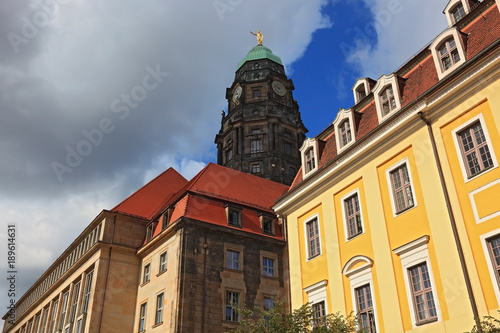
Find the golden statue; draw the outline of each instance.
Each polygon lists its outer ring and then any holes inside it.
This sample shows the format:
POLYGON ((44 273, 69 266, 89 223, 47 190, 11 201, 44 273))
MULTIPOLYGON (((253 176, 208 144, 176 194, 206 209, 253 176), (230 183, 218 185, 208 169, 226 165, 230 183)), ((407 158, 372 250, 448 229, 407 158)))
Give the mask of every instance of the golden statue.
POLYGON ((254 33, 250 31, 251 33, 252 34, 256 36, 257 37, 258 45, 262 45, 263 40, 264 38, 261 32, 260 31, 259 29, 257 32, 258 33, 254 33))

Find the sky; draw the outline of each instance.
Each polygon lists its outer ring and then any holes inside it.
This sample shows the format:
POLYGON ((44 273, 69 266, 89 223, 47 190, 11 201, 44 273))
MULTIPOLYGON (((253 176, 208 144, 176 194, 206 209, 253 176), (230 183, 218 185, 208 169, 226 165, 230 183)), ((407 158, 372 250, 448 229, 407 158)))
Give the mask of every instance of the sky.
POLYGON ((110 209, 164 170, 172 166, 189 180, 209 162, 216 162, 215 134, 219 131, 221 110, 226 110, 225 89, 231 86, 237 64, 258 41, 249 32, 259 30, 264 34, 264 44, 280 57, 295 86, 294 97, 298 102, 309 137, 315 137, 333 121, 339 108, 348 108, 354 104, 351 88, 359 77, 377 78, 395 71, 448 26, 443 12, 448 0, 190 0, 105 0, 5 0, 0 2, 0 229, 0 267, 5 277, 0 277, 0 306, 7 305, 7 227, 14 224, 16 229, 16 300, 20 297, 103 209, 110 209))

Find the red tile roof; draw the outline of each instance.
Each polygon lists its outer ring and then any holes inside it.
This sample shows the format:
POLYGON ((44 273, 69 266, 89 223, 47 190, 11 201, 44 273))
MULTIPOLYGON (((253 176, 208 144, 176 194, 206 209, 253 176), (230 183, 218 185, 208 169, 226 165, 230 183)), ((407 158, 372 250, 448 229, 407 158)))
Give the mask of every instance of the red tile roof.
MULTIPOLYGON (((263 234, 260 222, 259 214, 265 213, 275 216, 271 208, 276 200, 288 190, 288 186, 211 163, 210 163, 189 182, 173 169, 169 169, 154 179, 115 207, 112 211, 143 217, 156 224, 153 237, 159 234, 162 230, 162 213, 169 207, 175 206, 170 219, 170 223, 182 217, 193 219, 230 228, 227 224, 225 205, 231 204, 240 209, 242 213, 242 228, 234 228, 256 234, 263 234)), ((275 219, 276 235, 271 237, 282 239, 282 235, 275 219)))
MULTIPOLYGON (((498 7, 494 4, 486 10, 477 18, 465 27, 462 31, 468 38, 464 38, 466 54, 466 60, 470 60, 481 51, 500 38, 500 13, 498 7)), ((409 71, 405 75, 399 82, 401 88, 402 108, 406 107, 427 91, 437 84, 439 80, 432 56, 428 50, 430 55, 426 57, 418 63, 409 71)), ((357 141, 367 135, 379 125, 375 102, 373 101, 361 111, 361 118, 358 125, 355 137, 357 141)), ((325 141, 320 153, 319 169, 321 168, 337 157, 337 149, 334 135, 330 135, 325 141)), ((294 188, 303 181, 302 170, 299 171, 290 188, 294 188)))
POLYGON ((173 197, 173 195, 189 182, 173 168, 170 168, 152 180, 112 209, 111 212, 116 212, 143 217, 147 219, 151 219, 161 212, 164 207, 166 202, 173 197))

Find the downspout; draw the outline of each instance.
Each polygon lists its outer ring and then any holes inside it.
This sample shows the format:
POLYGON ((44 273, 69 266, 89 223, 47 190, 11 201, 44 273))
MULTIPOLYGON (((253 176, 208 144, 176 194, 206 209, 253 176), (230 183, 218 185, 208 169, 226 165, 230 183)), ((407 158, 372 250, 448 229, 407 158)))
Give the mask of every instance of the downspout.
MULTIPOLYGON (((102 332, 101 331, 101 327, 102 323, 104 306, 107 287, 110 267, 111 255, 112 250, 112 246, 110 246, 108 254, 108 260, 106 273, 105 278, 105 282, 103 292, 101 309, 99 317, 99 320, 98 333, 102 332)), ((111 244, 113 244, 114 235, 116 222, 116 215, 114 215, 113 222, 112 232, 111 237, 111 244)))
POLYGON ((478 309, 473 291, 471 282, 467 267, 463 250, 459 236, 455 218, 452 209, 447 187, 445 182, 440 160, 437 150, 437 148, 434 136, 430 122, 425 117, 422 112, 418 112, 418 114, 421 119, 426 125, 428 130, 434 156, 442 188, 453 233, 454 238, 456 245, 463 274, 472 310, 476 324, 477 330, 480 333, 482 332, 478 309))

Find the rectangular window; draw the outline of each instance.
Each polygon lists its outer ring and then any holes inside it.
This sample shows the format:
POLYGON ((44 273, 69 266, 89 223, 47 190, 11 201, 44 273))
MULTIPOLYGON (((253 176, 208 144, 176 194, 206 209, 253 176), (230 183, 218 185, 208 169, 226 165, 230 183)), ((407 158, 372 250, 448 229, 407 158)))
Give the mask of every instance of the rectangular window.
POLYGON ((262 152, 262 141, 261 139, 257 139, 255 140, 251 140, 250 145, 250 149, 251 153, 257 153, 262 152))
POLYGON ((78 319, 76 325, 76 333, 81 333, 82 331, 82 319, 78 319))
POLYGON ((236 209, 230 208, 227 209, 228 219, 228 224, 229 226, 233 226, 240 227, 241 225, 241 211, 236 209))
POLYGON ((239 252, 231 250, 227 250, 226 253, 226 268, 230 269, 239 270, 240 268, 240 257, 239 259, 240 254, 239 252))
POLYGON ((312 308, 313 320, 314 325, 320 325, 321 321, 321 318, 325 316, 326 315, 325 308, 325 303, 326 302, 322 301, 312 305, 311 310, 312 308))
POLYGON ((164 294, 162 293, 158 295, 157 296, 156 311, 155 320, 155 324, 158 324, 162 323, 163 306, 164 300, 164 294))
POLYGON ((348 239, 360 234, 363 232, 361 216, 360 208, 359 203, 358 193, 351 196, 344 200, 344 204, 346 224, 348 235, 348 239))
POLYGON ((62 309, 60 321, 59 328, 62 329, 64 325, 67 311, 69 295, 69 291, 65 293, 63 297, 62 309))
POLYGON ((140 307, 140 315, 139 328, 139 332, 144 332, 146 328, 146 319, 147 303, 143 303, 140 307))
POLYGON ((253 98, 256 98, 261 97, 261 91, 258 89, 254 90, 253 89, 252 94, 253 98))
POLYGON ((90 299, 91 289, 93 275, 93 271, 87 275, 85 290, 84 298, 83 300, 82 313, 87 313, 89 303, 90 299))
POLYGON ((160 273, 164 272, 167 268, 167 252, 165 252, 160 255, 159 269, 159 273, 160 273))
POLYGON ((314 151, 312 147, 311 147, 304 153, 306 169, 306 173, 310 172, 311 171, 316 168, 314 155, 314 151))
POLYGON ((264 299, 263 306, 264 310, 268 310, 274 308, 275 304, 274 303, 274 299, 268 297, 264 297, 264 299))
POLYGON ((149 282, 150 278, 150 265, 149 263, 145 265, 143 271, 143 283, 145 283, 149 282))
POLYGON ((225 315, 225 320, 228 321, 238 322, 239 320, 237 309, 239 306, 239 294, 238 292, 226 291, 225 310, 226 308, 225 315))
POLYGON ((38 333, 39 322, 40 320, 40 315, 36 315, 34 322, 34 326, 33 333, 38 333))
POLYGON ((488 239, 487 242, 488 248, 492 262, 497 284, 500 286, 500 236, 496 236, 496 237, 488 239))
POLYGON ((58 300, 57 300, 55 301, 54 301, 52 309, 52 318, 50 326, 50 330, 48 331, 52 332, 54 331, 56 318, 57 316, 58 304, 58 300))
POLYGON ((384 90, 380 96, 383 110, 383 116, 387 115, 388 114, 397 107, 396 103, 393 90, 391 85, 384 90))
POLYGON ((414 206, 414 200, 412 186, 406 162, 404 164, 394 170, 390 172, 390 176, 392 188, 393 197, 395 202, 394 203, 396 209, 396 213, 400 213, 414 206))
POLYGON ((264 257, 263 256, 262 275, 270 277, 274 277, 274 273, 275 265, 274 259, 264 257))
POLYGON ((355 293, 357 310, 357 315, 361 332, 372 333, 376 333, 376 328, 373 307, 372 297, 369 283, 368 284, 355 289, 355 293))
POLYGON ((413 302, 417 323, 421 324, 431 321, 437 320, 437 313, 434 301, 432 289, 427 265, 425 262, 409 268, 408 271, 412 294, 413 302))
POLYGON ((251 171, 253 174, 257 173, 261 173, 261 167, 260 163, 255 163, 251 165, 251 171))
POLYGON ((284 150, 285 154, 290 155, 292 155, 292 144, 290 142, 286 142, 285 140, 284 145, 284 150))
POLYGON ((73 300, 70 318, 70 322, 74 322, 75 317, 76 315, 78 302, 80 287, 80 282, 78 282, 75 286, 73 292, 73 300))
POLYGON ((493 167, 493 161, 487 141, 481 125, 481 121, 477 121, 457 134, 462 156, 469 179, 470 178, 492 167, 493 167))
POLYGON ((309 259, 313 258, 319 255, 321 250, 320 245, 319 227, 318 220, 319 219, 315 218, 310 221, 306 223, 307 240, 308 258, 309 259))
POLYGON ((349 143, 352 139, 350 125, 348 118, 339 125, 340 135, 340 141, 341 147, 343 147, 349 143))
POLYGON ((262 226, 262 230, 264 234, 273 235, 274 235, 274 219, 265 217, 263 217, 262 226))
POLYGON ((48 319, 49 308, 47 307, 44 311, 42 320, 41 333, 45 333, 48 319))

